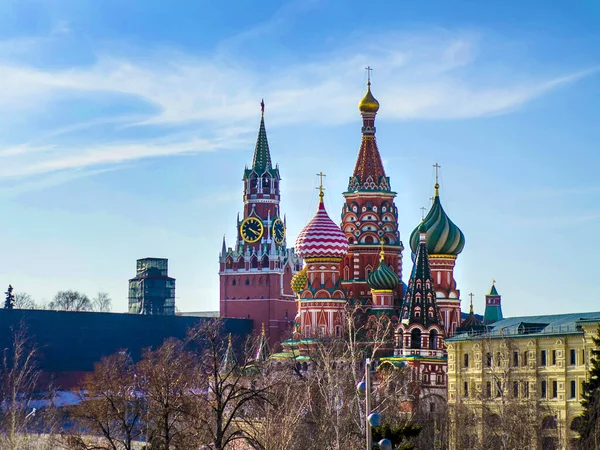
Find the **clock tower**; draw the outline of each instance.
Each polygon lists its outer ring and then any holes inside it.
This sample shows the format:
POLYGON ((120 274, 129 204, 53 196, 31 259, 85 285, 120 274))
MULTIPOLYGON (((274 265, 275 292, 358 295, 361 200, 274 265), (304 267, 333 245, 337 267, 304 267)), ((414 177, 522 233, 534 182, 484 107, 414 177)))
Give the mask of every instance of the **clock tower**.
POLYGON ((261 102, 261 120, 252 165, 244 170, 243 217, 237 219, 237 233, 233 247, 227 247, 225 237, 219 258, 220 270, 220 317, 245 318, 254 320, 254 329, 258 334, 264 325, 271 344, 281 341, 291 329, 296 312, 295 296, 290 286, 291 278, 302 267, 302 261, 294 252, 293 248, 287 249, 285 219, 280 210, 280 177, 278 165, 273 168, 264 121, 264 102, 261 102))

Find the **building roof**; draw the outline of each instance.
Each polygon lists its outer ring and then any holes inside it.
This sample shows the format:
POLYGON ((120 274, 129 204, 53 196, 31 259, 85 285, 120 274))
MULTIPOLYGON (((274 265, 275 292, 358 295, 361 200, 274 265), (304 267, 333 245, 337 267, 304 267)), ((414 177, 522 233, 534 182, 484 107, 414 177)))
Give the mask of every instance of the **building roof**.
POLYGON ((253 159, 252 166, 250 169, 246 169, 244 176, 246 178, 254 171, 258 176, 262 176, 264 173, 268 173, 272 176, 278 178, 279 176, 278 168, 273 169, 265 125, 264 116, 264 101, 261 101, 261 117, 257 139, 253 159))
POLYGON ((460 334, 446 340, 447 343, 490 338, 515 337, 540 337, 556 335, 575 334, 582 334, 581 324, 585 322, 600 322, 600 311, 593 312, 531 316, 525 316, 506 318, 489 325, 480 331, 473 331, 460 334))
POLYGON ((346 236, 337 224, 333 222, 326 212, 321 191, 317 213, 298 235, 295 246, 297 254, 304 259, 313 258, 343 258, 348 251, 348 242, 346 236))

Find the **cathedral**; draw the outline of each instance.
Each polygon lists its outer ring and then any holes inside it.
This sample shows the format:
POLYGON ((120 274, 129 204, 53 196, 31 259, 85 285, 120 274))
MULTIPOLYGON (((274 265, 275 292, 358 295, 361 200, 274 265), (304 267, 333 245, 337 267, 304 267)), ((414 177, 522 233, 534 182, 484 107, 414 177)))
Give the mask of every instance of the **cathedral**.
MULTIPOLYGON (((403 282, 402 254, 405 249, 398 227, 400 213, 395 204, 396 193, 385 170, 377 143, 375 121, 380 105, 372 93, 369 79, 366 92, 359 105, 362 122, 362 136, 354 169, 350 176, 341 213, 341 223, 334 222, 325 209, 322 188, 316 213, 298 235, 294 248, 287 248, 285 215, 280 210, 279 167, 272 164, 264 120, 264 103, 261 103, 261 119, 252 165, 243 172, 244 196, 243 217, 237 219, 238 232, 234 247, 227 247, 224 238, 220 259, 220 316, 253 319, 256 332, 264 324, 271 344, 290 338, 294 340, 318 337, 343 337, 347 305, 359 305, 367 331, 370 323, 385 320, 391 325, 390 345, 381 356, 392 365, 402 363, 421 368, 432 384, 445 385, 446 358, 443 349, 444 338, 453 336, 461 326, 460 294, 454 278, 455 263, 465 244, 464 234, 449 218, 442 207, 437 180, 430 210, 410 235, 409 243, 413 264, 407 283, 403 282)), ((364 338, 369 339, 368 330, 364 338)))

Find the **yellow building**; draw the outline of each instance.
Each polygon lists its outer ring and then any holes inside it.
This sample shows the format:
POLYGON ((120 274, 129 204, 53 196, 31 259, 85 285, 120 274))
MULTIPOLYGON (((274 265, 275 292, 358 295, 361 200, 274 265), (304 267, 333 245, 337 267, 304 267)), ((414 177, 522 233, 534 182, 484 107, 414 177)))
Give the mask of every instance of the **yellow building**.
POLYGON ((504 447, 530 439, 524 448, 567 449, 575 434, 572 430, 574 420, 581 414, 582 384, 587 378, 593 346, 592 338, 600 321, 600 312, 505 318, 485 327, 479 326, 472 330, 446 340, 448 355, 448 404, 452 414, 451 449, 476 448, 500 448, 503 440, 517 439, 511 444, 506 441, 504 447))

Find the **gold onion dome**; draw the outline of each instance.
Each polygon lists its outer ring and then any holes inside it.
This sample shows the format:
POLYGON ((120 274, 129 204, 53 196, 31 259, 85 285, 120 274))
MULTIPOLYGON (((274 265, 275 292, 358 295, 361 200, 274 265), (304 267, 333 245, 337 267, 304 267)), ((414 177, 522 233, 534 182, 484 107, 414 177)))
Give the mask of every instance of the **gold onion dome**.
POLYGON ((303 291, 306 286, 308 280, 306 267, 305 267, 293 276, 290 284, 292 289, 294 293, 298 294, 303 291))
POLYGON ((367 84, 367 92, 359 103, 359 109, 361 113, 376 113, 380 106, 378 101, 374 97, 371 92, 370 85, 371 85, 370 80, 367 84))

